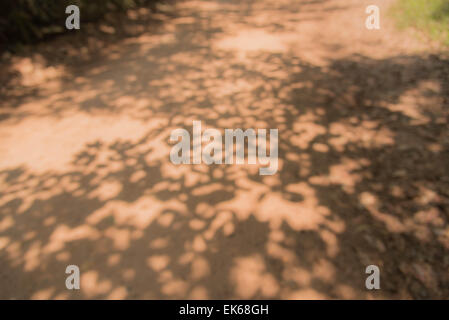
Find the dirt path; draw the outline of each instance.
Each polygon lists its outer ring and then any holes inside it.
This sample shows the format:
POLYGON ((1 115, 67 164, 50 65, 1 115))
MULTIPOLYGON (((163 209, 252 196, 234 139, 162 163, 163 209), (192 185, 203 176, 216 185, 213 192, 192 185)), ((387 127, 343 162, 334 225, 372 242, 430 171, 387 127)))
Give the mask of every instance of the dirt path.
POLYGON ((54 61, 41 52, 46 50, 57 56, 64 46, 49 43, 28 58, 14 57, 11 70, 20 75, 9 88, 0 110, 0 298, 284 298, 449 298, 449 204, 448 63, 409 36, 394 29, 386 10, 391 1, 376 0, 254 1, 180 1, 174 10, 176 17, 158 16, 162 23, 99 50, 91 58, 89 50, 68 48, 64 64, 54 61), (193 119, 210 128, 279 128, 279 173, 261 177, 254 165, 173 165, 169 160, 169 132, 178 127, 191 128, 193 119), (370 31, 364 27, 366 5, 377 4, 381 9, 381 31, 370 31), (65 288, 65 267, 73 263, 81 268, 81 291, 70 291, 65 288), (365 290, 365 266, 377 264, 381 271, 381 291, 365 290))

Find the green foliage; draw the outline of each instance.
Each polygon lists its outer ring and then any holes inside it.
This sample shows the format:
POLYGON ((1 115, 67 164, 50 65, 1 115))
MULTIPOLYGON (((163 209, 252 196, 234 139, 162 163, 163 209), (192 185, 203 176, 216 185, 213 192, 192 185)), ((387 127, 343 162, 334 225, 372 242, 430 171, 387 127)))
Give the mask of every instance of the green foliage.
POLYGON ((0 43, 4 44, 19 43, 27 43, 42 39, 46 35, 65 32, 65 20, 68 15, 65 12, 65 8, 69 5, 73 4, 79 6, 81 13, 81 22, 94 21, 101 18, 107 12, 123 10, 155 2, 155 0, 0 0, 0 43))
POLYGON ((434 39, 439 40, 449 46, 449 0, 399 0, 393 7, 393 13, 397 19, 400 27, 413 27, 426 33, 434 39))

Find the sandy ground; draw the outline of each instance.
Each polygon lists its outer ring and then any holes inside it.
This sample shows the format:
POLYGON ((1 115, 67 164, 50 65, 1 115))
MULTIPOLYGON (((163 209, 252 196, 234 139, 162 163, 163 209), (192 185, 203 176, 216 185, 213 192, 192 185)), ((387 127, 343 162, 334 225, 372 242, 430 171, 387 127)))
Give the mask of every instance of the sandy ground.
MULTIPOLYGON (((181 1, 167 13, 152 14, 153 23, 137 26, 133 36, 119 36, 114 26, 102 26, 98 29, 113 40, 105 44, 93 36, 81 39, 75 35, 65 36, 34 48, 29 55, 10 57, 8 68, 4 67, 0 119, 0 298, 66 299, 103 298, 130 299, 215 298, 277 298, 286 299, 309 298, 449 298, 449 142, 448 123, 449 63, 433 48, 409 34, 397 31, 386 12, 391 0, 210 1, 181 1), (279 172, 272 176, 260 176, 256 165, 174 165, 169 161, 169 133, 176 128, 191 128, 193 120, 202 120, 203 128, 277 128, 279 132, 279 172), (372 263, 381 268, 381 291, 365 290, 365 268, 372 263), (81 269, 81 291, 70 291, 65 288, 65 268, 72 263, 81 269), (381 31, 365 29, 365 7, 376 3, 381 9, 381 31)), ((129 22, 146 15, 145 10, 128 12, 129 22)))

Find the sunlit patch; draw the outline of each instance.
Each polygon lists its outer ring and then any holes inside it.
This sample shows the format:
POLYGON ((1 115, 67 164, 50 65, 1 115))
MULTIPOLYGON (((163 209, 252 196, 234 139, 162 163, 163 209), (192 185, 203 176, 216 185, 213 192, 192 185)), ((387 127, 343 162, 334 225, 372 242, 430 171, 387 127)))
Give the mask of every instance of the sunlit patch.
POLYGON ((266 298, 271 297, 277 294, 279 287, 275 278, 266 270, 263 258, 259 255, 252 256, 237 258, 230 274, 231 280, 235 288, 236 297, 242 299, 248 299, 253 298, 257 293, 266 298))
POLYGON ((343 123, 333 123, 330 127, 330 133, 336 137, 329 139, 329 144, 335 149, 340 152, 343 152, 346 145, 353 143, 368 147, 377 146, 390 145, 394 144, 394 133, 390 130, 383 127, 377 129, 378 123, 365 121, 359 124, 343 123))
POLYGON ((421 125, 430 123, 431 119, 429 115, 434 115, 439 114, 443 111, 442 106, 444 105, 443 98, 441 94, 441 86, 438 81, 426 80, 422 80, 417 85, 417 86, 409 90, 405 91, 401 97, 399 102, 395 104, 389 104, 385 107, 390 111, 400 113, 411 119, 410 123, 413 125, 421 125))
MULTIPOLYGON (((166 203, 150 197, 142 197, 131 204, 121 201, 114 200, 109 202, 104 206, 87 217, 87 222, 94 225, 99 223, 104 219, 108 217, 113 217, 116 224, 132 226, 139 229, 144 229, 151 224, 154 219, 158 218, 163 211, 172 209, 180 212, 184 212, 185 208, 183 204, 177 201, 174 201, 166 203)), ((159 221, 167 226, 171 223, 172 215, 167 213, 159 221)))
POLYGON ((55 291, 55 288, 50 287, 50 288, 45 289, 41 289, 34 293, 31 297, 31 299, 36 300, 46 300, 50 299, 55 291))
POLYGON ((92 297, 108 293, 112 288, 112 281, 105 279, 100 275, 98 271, 92 271, 86 271, 81 274, 81 286, 83 289, 84 294, 88 297, 92 297))
POLYGON ((316 290, 312 289, 302 289, 304 290, 299 290, 293 291, 283 296, 284 299, 295 300, 321 300, 328 299, 328 296, 325 295, 316 290))
POLYGON ((89 195, 90 198, 98 198, 102 201, 115 198, 122 190, 122 186, 119 182, 115 181, 105 181, 96 189, 92 192, 89 195))
POLYGON ((201 257, 197 257, 192 261, 191 266, 191 273, 190 277, 194 280, 198 280, 206 277, 210 274, 210 270, 209 263, 206 259, 201 257))
POLYGON ((118 250, 125 250, 129 248, 130 244, 130 239, 131 235, 129 230, 125 229, 121 229, 113 227, 106 229, 104 233, 106 237, 111 238, 114 244, 114 248, 118 250))
POLYGON ((389 231, 394 232, 402 232, 406 231, 406 228, 402 222, 396 217, 390 214, 381 212, 379 210, 379 202, 378 198, 374 195, 368 192, 365 192, 360 195, 360 201, 363 206, 378 220, 384 223, 389 231))
POLYGON ((187 291, 188 285, 185 281, 176 279, 172 279, 174 280, 169 280, 165 283, 162 285, 161 292, 167 296, 176 297, 184 296, 186 291, 187 291))
POLYGON ((125 287, 121 286, 122 287, 114 288, 112 291, 107 297, 106 299, 117 300, 121 300, 126 299, 128 295, 128 291, 125 287))
POLYGON ((341 185, 343 188, 343 190, 349 193, 354 193, 354 189, 356 185, 362 181, 364 177, 360 174, 356 172, 362 171, 362 169, 370 164, 369 160, 362 158, 355 160, 343 158, 340 163, 333 165, 329 168, 329 171, 326 175, 310 177, 309 180, 311 184, 322 185, 324 186, 334 184, 341 185))
POLYGON ((86 225, 79 226, 74 228, 71 228, 65 225, 60 225, 55 228, 50 237, 49 241, 42 249, 43 253, 48 254, 59 251, 65 247, 66 243, 83 239, 97 240, 100 236, 100 233, 96 229, 86 225))
POLYGON ((198 300, 202 300, 209 299, 209 296, 207 290, 204 286, 198 286, 194 288, 193 288, 190 293, 189 295, 189 299, 198 300))
POLYGON ((167 267, 170 261, 170 259, 168 256, 164 255, 159 255, 157 256, 153 256, 147 259, 147 265, 155 271, 160 271, 167 267))
POLYGON ((271 228, 279 228, 284 221, 288 223, 291 228, 295 230, 302 230, 317 229, 320 224, 324 222, 326 216, 330 214, 328 208, 319 205, 313 190, 305 184, 301 184, 300 188, 307 192, 305 196, 305 200, 301 202, 292 202, 285 199, 279 194, 267 195, 258 207, 255 216, 261 221, 269 221, 271 228))

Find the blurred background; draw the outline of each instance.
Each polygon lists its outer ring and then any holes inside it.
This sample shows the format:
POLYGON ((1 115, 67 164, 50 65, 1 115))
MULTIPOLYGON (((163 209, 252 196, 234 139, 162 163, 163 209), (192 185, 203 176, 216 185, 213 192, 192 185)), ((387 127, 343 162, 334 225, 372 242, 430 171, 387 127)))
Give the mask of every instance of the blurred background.
POLYGON ((129 0, 60 1, 2 0, 0 4, 0 299, 362 299, 447 299, 449 295, 449 6, 447 0, 179 0, 175 1, 129 0), (279 170, 274 176, 259 176, 258 165, 175 165, 169 161, 170 133, 177 128, 191 129, 193 120, 200 120, 204 128, 279 129, 279 170), (81 12, 81 30, 65 30, 66 5, 77 4, 81 12), (81 271, 81 290, 67 290, 65 269, 74 263, 81 271), (381 290, 366 290, 366 266, 380 266, 381 290), (368 5, 379 6, 380 30, 368 30, 365 26, 368 5))

